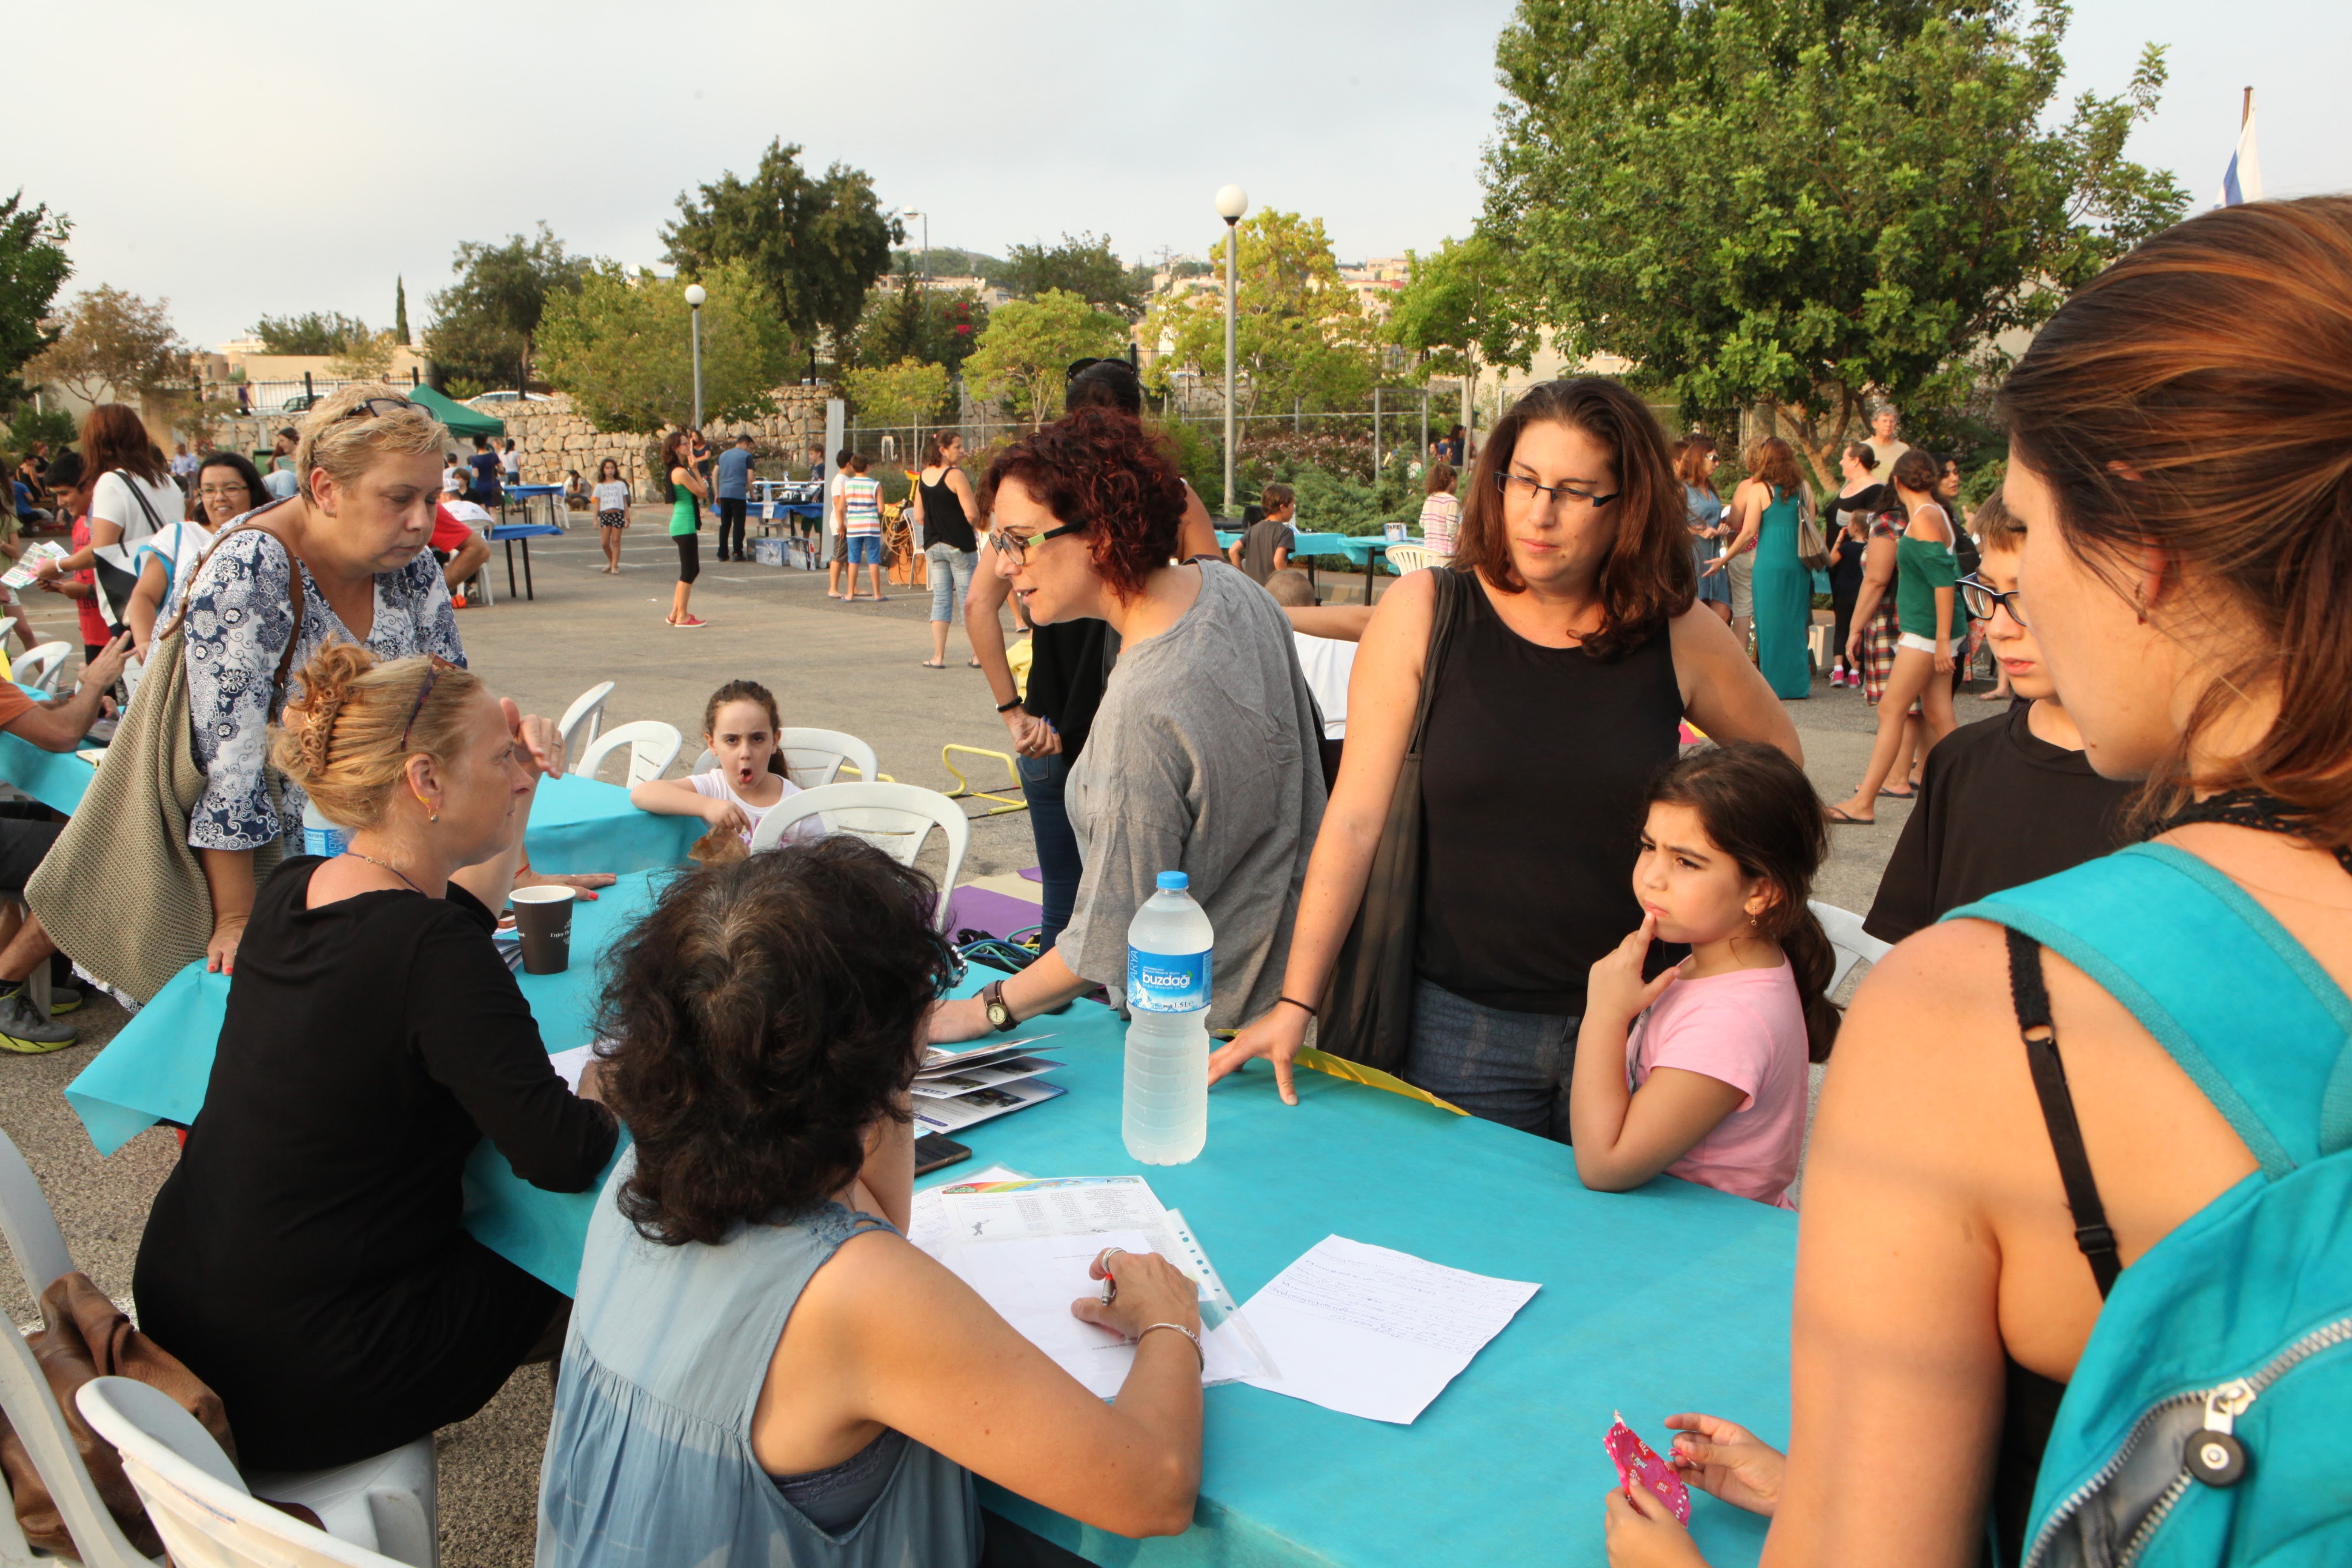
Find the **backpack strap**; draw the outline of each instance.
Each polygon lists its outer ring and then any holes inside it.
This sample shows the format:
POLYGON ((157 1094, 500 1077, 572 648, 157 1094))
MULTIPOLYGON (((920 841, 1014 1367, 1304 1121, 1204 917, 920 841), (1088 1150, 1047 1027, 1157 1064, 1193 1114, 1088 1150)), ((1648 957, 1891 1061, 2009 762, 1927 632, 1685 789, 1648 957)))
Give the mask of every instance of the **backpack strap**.
POLYGON ((2002 925, 2061 953, 2133 1014, 2228 1121, 2273 1180, 2352 1144, 2352 999, 2267 910, 2213 867, 2169 845, 2143 844, 1953 910, 1945 919, 1977 918, 2002 925))
POLYGON ((2075 1219, 2075 1238, 2091 1267, 2102 1300, 2107 1297, 2121 1270, 2120 1259, 2089 1163, 2057 1044, 2056 1033, 2042 970, 2040 943, 2014 929, 2005 929, 2013 1004, 2032 1078, 2070 1208, 2075 1219))

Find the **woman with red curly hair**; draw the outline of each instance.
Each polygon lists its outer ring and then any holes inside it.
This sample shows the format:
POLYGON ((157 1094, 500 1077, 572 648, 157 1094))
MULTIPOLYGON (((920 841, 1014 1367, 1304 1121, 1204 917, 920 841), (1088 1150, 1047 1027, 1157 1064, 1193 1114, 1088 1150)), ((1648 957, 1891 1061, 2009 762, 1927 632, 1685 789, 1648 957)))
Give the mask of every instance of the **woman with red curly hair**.
POLYGON ((1182 870, 1216 930, 1210 1026, 1230 1026, 1269 1007, 1277 995, 1300 889, 1325 803, 1312 700, 1297 660, 1288 623, 1272 599, 1234 568, 1211 558, 1176 563, 1189 495, 1163 444, 1130 417, 1087 407, 1001 452, 981 490, 994 524, 987 566, 1009 583, 1030 621, 1045 626, 1089 616, 1106 621, 1121 643, 1082 754, 1068 776, 1066 798, 1084 867, 1073 916, 1049 953, 974 998, 941 1003, 931 1020, 933 1040, 970 1039, 1057 1007, 1095 983, 1124 991, 1127 925, 1163 871, 1182 870))

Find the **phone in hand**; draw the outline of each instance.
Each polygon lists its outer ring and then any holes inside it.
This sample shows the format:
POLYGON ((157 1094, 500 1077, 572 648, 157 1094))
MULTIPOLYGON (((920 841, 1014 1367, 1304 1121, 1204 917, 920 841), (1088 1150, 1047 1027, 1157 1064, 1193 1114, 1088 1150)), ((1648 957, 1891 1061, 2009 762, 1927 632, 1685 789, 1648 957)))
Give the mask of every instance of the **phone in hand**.
POLYGON ((916 1140, 913 1148, 916 1175, 919 1176, 971 1158, 971 1149, 939 1133, 926 1133, 916 1140))

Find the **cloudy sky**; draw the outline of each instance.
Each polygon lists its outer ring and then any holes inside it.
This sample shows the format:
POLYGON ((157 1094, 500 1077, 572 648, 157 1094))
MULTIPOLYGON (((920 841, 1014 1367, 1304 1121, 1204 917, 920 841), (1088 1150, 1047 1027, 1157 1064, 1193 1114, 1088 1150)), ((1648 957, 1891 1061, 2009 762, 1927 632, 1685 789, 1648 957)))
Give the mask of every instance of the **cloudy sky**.
MULTIPOLYGON (((1477 160, 1496 104, 1491 50, 1508 1, 1196 0, 1172 8, 1052 0, 991 7, 924 0, 873 6, 704 3, 690 9, 583 0, 279 8, 272 24, 248 7, 116 0, 100 41, 72 6, 31 6, 10 20, 9 132, 0 142, 0 193, 17 188, 74 218, 72 288, 101 281, 172 302, 178 327, 200 344, 238 335, 259 315, 335 309, 388 326, 395 276, 405 276, 415 324, 460 239, 494 239, 544 220, 576 250, 651 264, 678 192, 730 168, 748 172, 772 136, 803 144, 805 163, 847 162, 870 171, 886 203, 929 213, 932 242, 984 249, 1091 228, 1131 258, 1203 250, 1217 234, 1212 193, 1238 180, 1255 202, 1323 216, 1343 259, 1394 253, 1467 231, 1478 210, 1477 160)), ((2201 207, 2210 201, 2236 133, 2240 88, 2255 85, 2268 195, 2352 189, 2352 5, 2337 0, 2076 0, 2067 90, 2119 90, 2144 40, 2170 44, 2171 86, 2132 155, 2173 169, 2201 207)))

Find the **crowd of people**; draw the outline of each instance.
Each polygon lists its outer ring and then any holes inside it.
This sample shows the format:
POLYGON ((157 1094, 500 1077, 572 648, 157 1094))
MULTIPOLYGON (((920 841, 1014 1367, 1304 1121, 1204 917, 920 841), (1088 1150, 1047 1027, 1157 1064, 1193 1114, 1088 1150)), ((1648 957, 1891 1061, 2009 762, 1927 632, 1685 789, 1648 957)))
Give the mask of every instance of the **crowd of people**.
MULTIPOLYGON (((149 1218, 134 1285, 143 1327, 220 1394, 247 1463, 313 1467, 382 1452, 478 1410, 520 1364, 561 1357, 538 1515, 541 1563, 829 1562, 1057 1560, 976 1502, 975 1476, 1118 1536, 1177 1533, 1192 1522, 1204 1433, 1194 1287, 1162 1258, 1106 1252, 1076 1313, 1138 1341, 1119 1398, 1096 1400, 906 1238, 914 1175, 907 1090, 927 1044, 995 1036, 1094 990, 1122 1003, 1128 921, 1175 869, 1213 922, 1213 1081, 1263 1058, 1284 1103, 1308 1044, 1388 1069, 1475 1116, 1570 1146, 1576 1180, 1613 1194, 1669 1175, 1800 1213, 1786 1447, 1716 1414, 1676 1414, 1671 1462, 1697 1489, 1772 1518, 1769 1562, 2019 1562, 2032 1521, 2105 1551, 2104 1525, 2051 1512, 2050 1486, 2125 1442, 2101 1423, 2167 1363, 2184 1247, 2287 1246, 2343 1270, 2332 1234, 2255 1226, 2267 1177, 2336 1152, 2352 949, 2345 593, 2352 588, 2352 198, 2229 207, 2155 236, 2066 300, 2005 382, 2002 488, 1964 516, 1956 467, 1902 443, 1889 409, 1817 496, 1779 437, 1753 442, 1727 500, 1708 437, 1671 439, 1641 397, 1599 375, 1535 385, 1469 450, 1432 455, 1423 519, 1444 558, 1362 606, 1323 606, 1286 559, 1294 497, 1274 489, 1228 555, 1117 360, 1073 366, 1065 416, 996 450, 975 479, 952 437, 929 446, 910 500, 931 578, 934 669, 959 619, 1020 758, 1045 892, 1034 961, 960 1000, 925 878, 813 822, 754 855, 761 820, 790 801, 774 694, 750 679, 719 685, 702 716, 710 771, 636 786, 634 803, 710 830, 603 971, 596 1061, 568 1089, 490 931, 529 867, 522 829, 562 741, 467 667, 436 527, 448 435, 394 388, 345 387, 293 432, 289 498, 244 458, 207 453, 176 475, 128 410, 98 409, 43 477, 74 515, 76 550, 41 575, 97 616, 79 688, 47 703, 0 687, 0 727, 51 750, 78 744, 106 689, 144 661, 121 726, 202 784, 153 801, 192 876, 124 888, 101 931, 42 896, 52 867, 100 863, 97 834, 0 814, 0 888, 26 887, 39 917, 0 951, 0 1028, 14 1049, 50 1048, 23 979, 58 949, 106 978, 131 943, 232 977, 209 1094, 149 1218), (462 1230, 459 1170, 478 1137, 543 1188, 598 1192, 572 1300, 462 1230), (1841 1012, 1811 889, 1835 830, 1916 796, 1865 925, 1895 946, 1841 1012), (1879 720, 1860 786, 1825 805, 1785 703, 1811 691, 1811 555, 1831 574, 1836 683, 1858 679, 1879 720), (2014 704, 1960 727, 1952 690, 1979 641, 2014 704), (1025 686, 1003 646, 1006 605, 1033 633, 1025 686), (340 854, 301 854, 308 814, 345 834, 340 854), (1807 1152, 1810 1068, 1829 1066, 1807 1152)), ((680 565, 670 624, 688 627, 700 501, 740 552, 747 468, 676 431, 662 449, 680 565)), ((1611 1490, 1597 1525, 1618 1568, 1700 1563, 1687 1529, 1641 1485, 1611 1490)), ((873 479, 842 453, 827 496, 852 597, 860 566, 880 597, 873 479)), ((627 518, 597 475, 609 568, 627 518)), ((2261 1462, 2294 1476, 2315 1464, 2273 1441, 2261 1462)), ((2338 1494, 2311 1529, 2352 1525, 2338 1494)), ((462 477, 499 479, 483 445, 462 477)))

